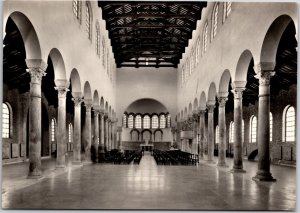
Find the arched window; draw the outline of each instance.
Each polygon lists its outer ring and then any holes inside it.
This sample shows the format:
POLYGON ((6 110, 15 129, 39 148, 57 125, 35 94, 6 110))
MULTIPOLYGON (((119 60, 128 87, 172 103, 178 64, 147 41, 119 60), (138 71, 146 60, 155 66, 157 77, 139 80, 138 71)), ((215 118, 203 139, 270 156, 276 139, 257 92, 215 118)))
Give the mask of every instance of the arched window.
POLYGON ((69 123, 68 130, 68 141, 69 143, 73 142, 73 128, 71 123, 69 123))
POLYGON ((185 79, 185 74, 184 65, 182 68, 182 83, 184 83, 185 79))
POLYGON ((223 23, 229 15, 231 11, 231 2, 229 1, 225 1, 223 5, 224 5, 223 10, 223 23))
POLYGON ((5 103, 3 103, 2 116, 2 138, 10 138, 11 122, 11 112, 9 106, 5 103))
POLYGON ((143 118, 143 128, 146 129, 146 128, 150 128, 150 116, 149 115, 145 115, 143 118))
POLYGON ((234 143, 234 122, 232 122, 230 123, 229 132, 229 143, 234 143))
POLYGON ((92 15, 91 11, 90 2, 86 1, 86 31, 88 35, 88 38, 91 39, 91 29, 92 19, 92 15))
POLYGON ((212 32, 211 37, 213 38, 215 37, 217 32, 218 18, 218 14, 219 6, 217 2, 214 7, 214 9, 212 15, 212 32))
POLYGON ((295 108, 292 106, 287 106, 284 111, 284 131, 285 136, 284 138, 286 142, 295 142, 295 133, 296 119, 295 108))
POLYGON ((200 45, 201 41, 200 37, 198 37, 196 45, 196 66, 198 64, 200 53, 200 45))
POLYGON ((96 28, 96 53, 98 56, 99 58, 100 56, 100 29, 99 24, 97 21, 96 28))
POLYGON ((128 120, 128 128, 133 128, 133 115, 129 115, 128 120))
POLYGON ((189 67, 188 59, 185 64, 185 81, 187 81, 189 74, 189 70, 190 72, 189 67))
POLYGON ((169 113, 167 116, 167 127, 170 128, 171 126, 171 118, 169 113))
POLYGON ((52 119, 51 122, 51 142, 55 142, 55 129, 56 131, 55 126, 55 119, 52 119))
POLYGON ((127 128, 127 115, 125 113, 123 116, 123 127, 126 128, 127 128))
POLYGON ((203 39, 202 46, 203 44, 202 49, 202 55, 206 52, 207 48, 207 44, 208 30, 208 22, 206 22, 204 28, 203 35, 203 39))
POLYGON ((158 128, 158 116, 157 115, 153 115, 152 118, 152 126, 153 130, 154 128, 158 128))
POLYGON ((161 114, 163 115, 160 115, 160 128, 166 128, 166 119, 165 115, 161 114))
POLYGON ((105 47, 106 48, 105 40, 103 36, 102 39, 102 64, 105 69, 106 65, 105 62, 106 64, 106 54, 105 49, 106 51, 105 47))
POLYGON ((257 120, 256 116, 252 116, 250 119, 250 141, 251 143, 255 143, 256 142, 257 134, 257 120))
POLYGON ((217 124, 215 132, 215 138, 216 144, 219 144, 219 128, 217 124))
POLYGON ((269 120, 270 130, 270 141, 273 141, 272 135, 273 131, 273 117, 271 111, 270 113, 269 117, 270 116, 269 120))
POLYGON ((74 0, 72 1, 73 13, 77 19, 80 19, 80 10, 81 6, 80 8, 81 2, 78 0, 74 0))
POLYGON ((141 128, 141 115, 136 115, 135 120, 135 128, 141 128))

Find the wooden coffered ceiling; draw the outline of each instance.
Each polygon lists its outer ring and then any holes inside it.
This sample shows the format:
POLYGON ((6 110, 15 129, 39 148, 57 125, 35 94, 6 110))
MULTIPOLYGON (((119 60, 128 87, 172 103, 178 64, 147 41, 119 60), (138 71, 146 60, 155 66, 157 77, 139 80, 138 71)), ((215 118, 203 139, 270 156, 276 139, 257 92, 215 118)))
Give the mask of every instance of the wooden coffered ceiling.
POLYGON ((98 1, 98 6, 102 8, 102 17, 106 22, 106 27, 109 32, 109 36, 112 46, 117 67, 177 67, 188 43, 188 41, 192 36, 192 31, 196 29, 197 20, 200 20, 202 9, 208 4, 205 2, 179 1, 98 1))

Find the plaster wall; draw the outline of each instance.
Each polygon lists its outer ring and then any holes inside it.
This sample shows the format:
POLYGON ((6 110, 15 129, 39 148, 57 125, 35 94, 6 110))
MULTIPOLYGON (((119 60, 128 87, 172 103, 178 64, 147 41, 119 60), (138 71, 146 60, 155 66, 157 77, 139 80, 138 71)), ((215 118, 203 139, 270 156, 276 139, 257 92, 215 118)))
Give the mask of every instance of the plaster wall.
POLYGON ((124 112, 130 104, 137 100, 147 98, 153 99, 158 101, 164 105, 171 116, 171 120, 174 120, 176 114, 177 106, 176 108, 177 98, 177 78, 176 69, 172 68, 152 68, 123 68, 117 69, 117 93, 116 91, 117 108, 116 113, 117 111, 118 125, 121 126, 122 124, 122 117, 124 112))

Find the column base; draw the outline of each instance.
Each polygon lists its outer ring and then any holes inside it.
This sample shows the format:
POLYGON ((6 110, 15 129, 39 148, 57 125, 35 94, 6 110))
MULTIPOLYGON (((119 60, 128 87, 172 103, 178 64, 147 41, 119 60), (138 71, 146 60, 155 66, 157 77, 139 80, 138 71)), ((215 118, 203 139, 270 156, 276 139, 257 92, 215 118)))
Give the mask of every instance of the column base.
POLYGON ((255 177, 252 177, 252 180, 257 181, 261 181, 272 182, 276 182, 276 179, 273 178, 271 173, 267 172, 264 172, 258 171, 255 177))
POLYGON ((27 175, 27 179, 39 179, 43 177, 42 172, 40 171, 38 172, 29 172, 28 177, 27 175))
POLYGON ((233 169, 229 171, 232 173, 246 173, 246 171, 245 170, 241 168, 242 169, 233 168, 233 169))
POLYGON ((209 164, 215 164, 215 161, 214 160, 210 160, 206 159, 205 161, 209 164))
POLYGON ((65 169, 66 166, 63 164, 61 165, 56 165, 56 169, 65 169))
POLYGON ((74 161, 73 160, 72 165, 79 166, 83 166, 83 163, 80 161, 74 161))
POLYGON ((217 165, 219 167, 228 168, 229 166, 224 162, 218 162, 217 165))

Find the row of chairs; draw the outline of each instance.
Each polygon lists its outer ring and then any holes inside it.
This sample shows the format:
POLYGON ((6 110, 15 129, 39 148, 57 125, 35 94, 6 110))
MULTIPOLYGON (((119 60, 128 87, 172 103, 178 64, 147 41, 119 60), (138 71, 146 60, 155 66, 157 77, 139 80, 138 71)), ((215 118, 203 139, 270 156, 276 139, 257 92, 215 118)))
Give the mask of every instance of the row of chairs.
POLYGON ((196 165, 198 161, 199 160, 198 155, 185 152, 178 150, 163 151, 155 149, 154 151, 153 149, 153 156, 155 160, 158 165, 196 165))

